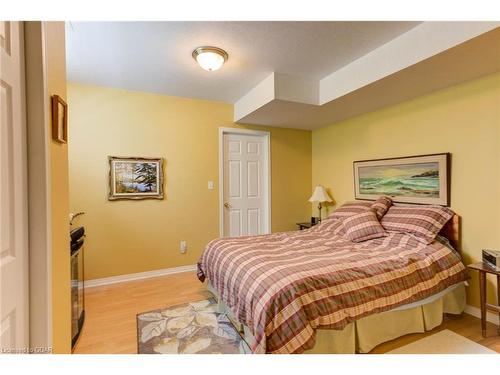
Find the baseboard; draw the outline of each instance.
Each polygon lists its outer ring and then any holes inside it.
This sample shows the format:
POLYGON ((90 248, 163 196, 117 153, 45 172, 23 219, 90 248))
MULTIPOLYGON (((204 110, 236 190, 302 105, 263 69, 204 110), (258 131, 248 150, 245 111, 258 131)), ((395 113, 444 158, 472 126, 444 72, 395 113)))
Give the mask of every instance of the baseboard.
POLYGON ((112 284, 136 280, 151 278, 168 275, 186 272, 191 272, 196 270, 196 265, 189 265, 185 266, 155 270, 144 272, 115 276, 103 278, 87 280, 85 282, 85 287, 88 288, 112 284))
MULTIPOLYGON (((478 308, 470 305, 466 305, 464 312, 469 314, 478 318, 481 318, 481 310, 478 308)), ((487 321, 500 326, 499 317, 499 316, 500 315, 489 312, 487 312, 487 321)))

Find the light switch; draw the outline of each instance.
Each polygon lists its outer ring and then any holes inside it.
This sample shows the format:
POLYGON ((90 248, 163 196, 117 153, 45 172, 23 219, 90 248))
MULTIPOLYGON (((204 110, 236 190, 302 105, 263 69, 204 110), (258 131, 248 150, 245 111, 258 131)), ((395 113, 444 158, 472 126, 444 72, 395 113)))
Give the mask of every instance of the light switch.
POLYGON ((214 188, 214 181, 210 180, 209 182, 208 180, 208 188, 209 190, 213 190, 214 188))
POLYGON ((181 254, 185 254, 187 249, 187 242, 183 240, 181 241, 180 242, 180 249, 179 249, 181 254))

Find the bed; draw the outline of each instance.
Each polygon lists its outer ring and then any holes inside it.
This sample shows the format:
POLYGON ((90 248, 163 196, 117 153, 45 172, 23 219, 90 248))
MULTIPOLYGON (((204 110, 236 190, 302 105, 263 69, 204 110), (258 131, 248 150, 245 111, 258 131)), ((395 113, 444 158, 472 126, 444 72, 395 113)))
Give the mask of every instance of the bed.
POLYGON ((369 352, 377 345, 409 333, 422 332, 432 329, 441 324, 444 313, 460 314, 465 306, 465 283, 467 274, 459 254, 459 216, 453 215, 440 232, 436 240, 429 244, 423 243, 407 233, 390 232, 383 237, 355 243, 346 239, 344 226, 341 220, 331 218, 308 230, 266 235, 216 239, 208 244, 198 263, 198 276, 202 281, 207 280, 209 289, 218 300, 220 309, 228 314, 250 345, 254 353, 342 353, 369 352))

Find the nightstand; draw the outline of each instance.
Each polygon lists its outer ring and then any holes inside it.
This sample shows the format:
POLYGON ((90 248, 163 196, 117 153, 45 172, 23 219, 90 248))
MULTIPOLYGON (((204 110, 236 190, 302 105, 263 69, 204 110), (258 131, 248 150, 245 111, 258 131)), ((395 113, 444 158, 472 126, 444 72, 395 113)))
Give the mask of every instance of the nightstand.
MULTIPOLYGON (((481 308, 481 323, 482 333, 483 337, 486 337, 486 314, 488 310, 493 311, 498 313, 500 318, 500 272, 487 264, 483 262, 478 262, 467 266, 469 269, 478 271, 479 273, 480 302, 481 308), (497 279, 497 294, 499 302, 498 301, 499 305, 490 304, 486 302, 486 273, 496 275, 497 279)), ((500 335, 500 326, 497 331, 500 335)))
POLYGON ((296 223, 299 228, 299 230, 307 229, 312 227, 314 225, 310 222, 304 222, 300 223, 296 223))
POLYGON ((308 229, 315 225, 319 223, 319 221, 317 221, 317 222, 313 224, 310 222, 306 222, 296 223, 297 227, 298 225, 299 230, 308 229))

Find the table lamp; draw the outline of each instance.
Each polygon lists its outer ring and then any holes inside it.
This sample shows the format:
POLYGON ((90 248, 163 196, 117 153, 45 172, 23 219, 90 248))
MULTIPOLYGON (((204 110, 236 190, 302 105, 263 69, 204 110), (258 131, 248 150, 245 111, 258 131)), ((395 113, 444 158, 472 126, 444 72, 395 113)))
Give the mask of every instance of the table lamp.
POLYGON ((325 202, 332 202, 332 200, 329 196, 325 189, 322 185, 317 185, 314 190, 313 194, 312 195, 309 199, 310 202, 318 202, 319 216, 319 221, 321 221, 321 215, 322 203, 325 202))

